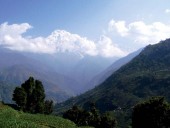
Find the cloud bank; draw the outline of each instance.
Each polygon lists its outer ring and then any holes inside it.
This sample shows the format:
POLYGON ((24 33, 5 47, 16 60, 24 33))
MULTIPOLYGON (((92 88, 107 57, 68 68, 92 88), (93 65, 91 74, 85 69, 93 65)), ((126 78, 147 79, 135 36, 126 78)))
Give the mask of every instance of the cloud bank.
MULTIPOLYGON (((114 57, 120 57, 124 56, 128 53, 125 52, 115 43, 111 40, 118 40, 118 37, 130 42, 129 45, 133 45, 134 43, 141 47, 145 46, 149 44, 153 44, 157 43, 161 40, 165 40, 165 39, 170 37, 170 25, 159 22, 155 22, 147 24, 142 21, 137 21, 129 23, 126 23, 126 21, 119 21, 111 20, 108 25, 108 33, 112 33, 111 36, 106 36, 107 34, 100 36, 97 41, 93 41, 81 36, 77 34, 73 34, 67 31, 63 30, 56 30, 46 37, 42 37, 42 36, 34 38, 30 36, 24 36, 30 28, 34 28, 30 24, 26 23, 18 24, 12 24, 10 25, 6 22, 0 25, 0 46, 13 50, 24 52, 42 53, 49 54, 54 54, 60 52, 64 53, 65 52, 74 53, 83 56, 87 55, 91 56, 114 57), (119 36, 114 39, 112 38, 112 34, 119 36)), ((123 44, 126 45, 128 44, 123 44)))
POLYGON ((59 52, 70 52, 79 54, 84 55, 97 56, 97 55, 105 57, 120 57, 126 55, 126 53, 121 50, 116 44, 114 44, 110 38, 105 36, 101 36, 99 40, 95 42, 84 37, 82 37, 77 34, 73 34, 64 30, 56 30, 52 32, 49 36, 45 37, 37 37, 33 38, 29 36, 24 36, 24 35, 29 29, 33 28, 32 26, 27 23, 18 24, 14 24, 10 25, 7 22, 0 25, 0 45, 9 49, 18 51, 27 52, 41 53, 52 54, 59 52))
POLYGON ((165 24, 160 22, 154 22, 150 24, 147 24, 142 21, 136 21, 128 24, 124 21, 117 21, 111 20, 109 23, 108 27, 108 31, 111 32, 113 32, 124 38, 128 38, 132 40, 136 43, 143 45, 152 44, 158 43, 160 40, 164 40, 170 37, 170 25, 165 24))

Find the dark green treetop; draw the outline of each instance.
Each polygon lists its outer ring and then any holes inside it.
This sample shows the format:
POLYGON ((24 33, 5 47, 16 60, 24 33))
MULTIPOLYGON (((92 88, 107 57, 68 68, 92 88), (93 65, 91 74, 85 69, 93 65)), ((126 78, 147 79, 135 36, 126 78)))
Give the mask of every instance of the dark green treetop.
POLYGON ((21 86, 22 87, 16 87, 13 94, 13 99, 16 103, 23 111, 33 113, 43 113, 50 114, 52 112, 52 108, 53 102, 51 101, 44 101, 45 99, 45 91, 42 82, 38 80, 34 80, 33 76, 32 78, 31 76, 29 79, 24 82, 21 86))

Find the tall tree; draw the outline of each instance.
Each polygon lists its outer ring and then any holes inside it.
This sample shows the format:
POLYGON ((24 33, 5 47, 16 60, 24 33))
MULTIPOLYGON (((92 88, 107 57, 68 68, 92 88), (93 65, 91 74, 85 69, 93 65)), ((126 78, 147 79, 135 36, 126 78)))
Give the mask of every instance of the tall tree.
POLYGON ((35 113, 40 113, 44 110, 44 106, 45 92, 41 81, 37 80, 35 80, 35 88, 33 89, 31 98, 32 100, 32 108, 34 109, 35 113))
MULTIPOLYGON (((21 86, 21 90, 22 88, 26 94, 26 103, 24 107, 25 107, 24 111, 30 112, 33 113, 33 98, 32 100, 33 91, 35 88, 35 81, 33 77, 30 77, 29 79, 24 82, 21 86)), ((14 97, 16 96, 14 95, 13 95, 13 100, 16 101, 16 104, 18 99, 14 97), (17 100, 14 100, 15 99, 17 100)))
POLYGON ((14 91, 13 98, 13 99, 19 107, 23 110, 25 110, 26 105, 27 95, 24 89, 19 87, 16 87, 14 91))
POLYGON ((50 114, 52 112, 52 107, 53 103, 52 101, 50 102, 44 101, 45 97, 45 93, 44 88, 41 81, 37 80, 33 80, 35 79, 32 77, 29 78, 29 79, 24 82, 21 86, 22 87, 16 87, 14 91, 13 98, 13 99, 20 108, 24 111, 32 113, 45 113, 46 110, 47 112, 47 108, 44 107, 46 107, 51 108, 51 110, 48 109, 48 114, 50 114), (47 104, 48 102, 48 105, 45 105, 45 103, 47 104))

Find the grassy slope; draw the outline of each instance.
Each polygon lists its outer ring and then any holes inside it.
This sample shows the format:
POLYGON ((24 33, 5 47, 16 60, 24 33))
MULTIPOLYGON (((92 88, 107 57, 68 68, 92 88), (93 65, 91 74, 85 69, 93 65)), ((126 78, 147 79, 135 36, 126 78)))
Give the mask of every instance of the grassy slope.
POLYGON ((7 106, 0 104, 0 127, 3 128, 37 128, 77 128, 77 126, 72 122, 68 120, 64 119, 60 117, 48 115, 36 114, 37 115, 25 113, 17 111, 7 106))

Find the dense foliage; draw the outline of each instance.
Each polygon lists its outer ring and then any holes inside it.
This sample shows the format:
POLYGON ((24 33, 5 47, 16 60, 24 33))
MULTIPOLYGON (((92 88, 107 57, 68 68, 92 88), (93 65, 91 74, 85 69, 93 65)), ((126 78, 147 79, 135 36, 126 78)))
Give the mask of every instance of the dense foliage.
POLYGON ((91 107, 90 111, 86 111, 81 108, 80 108, 76 106, 74 106, 63 114, 63 117, 72 121, 78 125, 79 126, 92 126, 96 128, 115 128, 117 124, 117 121, 107 113, 106 113, 102 115, 100 115, 97 109, 96 109, 94 104, 92 104, 91 107))
POLYGON ((151 99, 138 104, 134 107, 132 117, 132 127, 135 128, 169 128, 170 126, 170 105, 165 101, 163 97, 153 97, 155 98, 151 98, 151 99))
POLYGON ((33 77, 30 77, 29 79, 24 82, 21 86, 22 87, 16 87, 14 91, 13 98, 13 99, 16 103, 24 112, 37 113, 41 113, 50 114, 52 111, 53 102, 51 101, 45 101, 45 93, 44 88, 41 82, 42 81, 36 80, 35 81, 33 77))

